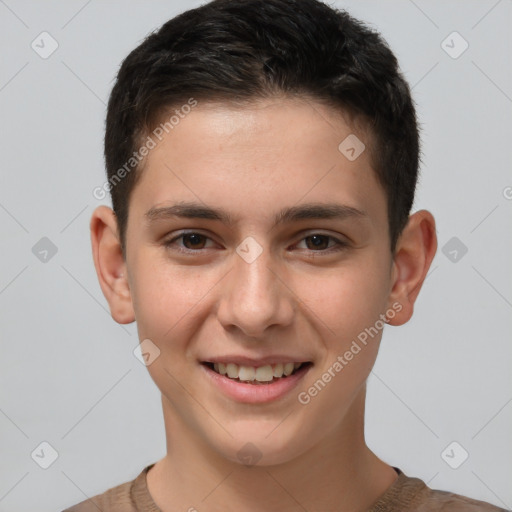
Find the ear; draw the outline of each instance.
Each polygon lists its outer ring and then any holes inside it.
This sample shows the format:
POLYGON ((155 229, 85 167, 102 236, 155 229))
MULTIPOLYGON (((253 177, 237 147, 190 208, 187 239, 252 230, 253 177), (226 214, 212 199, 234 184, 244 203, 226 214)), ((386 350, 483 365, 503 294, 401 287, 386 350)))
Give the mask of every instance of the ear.
POLYGON ((126 263, 123 257, 118 232, 117 218, 111 208, 101 205, 94 210, 90 223, 90 230, 93 256, 95 268, 102 291, 109 304, 112 317, 117 323, 124 324, 133 322, 135 318, 127 273, 126 263))
POLYGON ((401 305, 401 309, 394 307, 396 313, 394 317, 387 320, 390 325, 401 325, 405 323, 412 317, 414 304, 427 274, 437 249, 437 241, 435 221, 431 213, 425 210, 421 210, 410 216, 407 224, 398 240, 393 262, 392 275, 392 287, 389 299, 389 306, 397 303, 401 305))

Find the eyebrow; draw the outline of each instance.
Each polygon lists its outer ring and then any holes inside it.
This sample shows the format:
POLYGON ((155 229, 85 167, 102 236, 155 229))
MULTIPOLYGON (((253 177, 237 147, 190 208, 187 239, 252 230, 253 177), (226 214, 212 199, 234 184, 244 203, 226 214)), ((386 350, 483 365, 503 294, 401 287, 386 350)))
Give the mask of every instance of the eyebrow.
MULTIPOLYGON (((307 219, 330 219, 341 220, 349 218, 367 218, 367 214, 363 211, 351 206, 334 203, 308 203, 300 205, 284 208, 274 217, 272 229, 281 224, 291 223, 307 219)), ((200 203, 194 202, 181 202, 173 205, 158 207, 156 206, 149 209, 144 215, 149 225, 160 220, 165 220, 174 218, 203 219, 220 221, 226 225, 231 227, 236 224, 236 219, 228 212, 221 209, 210 207, 200 203)))

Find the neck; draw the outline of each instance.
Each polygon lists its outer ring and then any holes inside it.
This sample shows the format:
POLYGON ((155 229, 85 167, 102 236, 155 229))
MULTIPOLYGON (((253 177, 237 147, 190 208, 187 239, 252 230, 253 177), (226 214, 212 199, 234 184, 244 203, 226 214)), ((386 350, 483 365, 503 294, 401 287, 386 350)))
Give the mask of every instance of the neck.
POLYGON ((330 510, 349 512, 366 511, 387 490, 397 477, 396 472, 372 453, 366 445, 364 437, 364 417, 365 387, 353 401, 342 423, 336 427, 316 445, 309 450, 284 463, 264 466, 245 466, 221 456, 178 419, 170 403, 162 397, 167 440, 167 454, 147 474, 148 489, 154 501, 163 512, 177 510, 219 512, 228 510, 261 511, 263 507, 267 512, 330 510))

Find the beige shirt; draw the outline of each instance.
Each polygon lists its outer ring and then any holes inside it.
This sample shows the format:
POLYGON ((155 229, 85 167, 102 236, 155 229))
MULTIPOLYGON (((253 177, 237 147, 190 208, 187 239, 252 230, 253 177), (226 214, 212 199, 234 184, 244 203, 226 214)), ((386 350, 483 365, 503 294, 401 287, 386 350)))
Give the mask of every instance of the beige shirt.
MULTIPOLYGON (((399 476, 386 492, 381 496, 368 512, 494 512, 505 512, 505 509, 480 501, 448 492, 430 489, 421 479, 406 476, 400 469, 394 468, 399 476)), ((134 480, 117 486, 108 490, 102 494, 89 499, 63 511, 64 512, 161 512, 153 500, 147 488, 146 475, 154 463, 145 468, 134 480)))

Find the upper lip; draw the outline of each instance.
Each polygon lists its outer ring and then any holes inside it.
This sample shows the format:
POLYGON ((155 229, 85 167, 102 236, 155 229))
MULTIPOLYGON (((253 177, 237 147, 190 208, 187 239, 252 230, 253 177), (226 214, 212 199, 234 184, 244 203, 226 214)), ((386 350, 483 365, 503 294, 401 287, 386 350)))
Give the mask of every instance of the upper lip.
POLYGON ((249 357, 238 355, 226 355, 224 356, 212 357, 202 360, 203 363, 226 363, 224 364, 232 363, 241 366, 247 366, 260 367, 260 366, 291 363, 302 363, 311 362, 308 359, 300 356, 295 357, 276 355, 256 359, 249 357))

